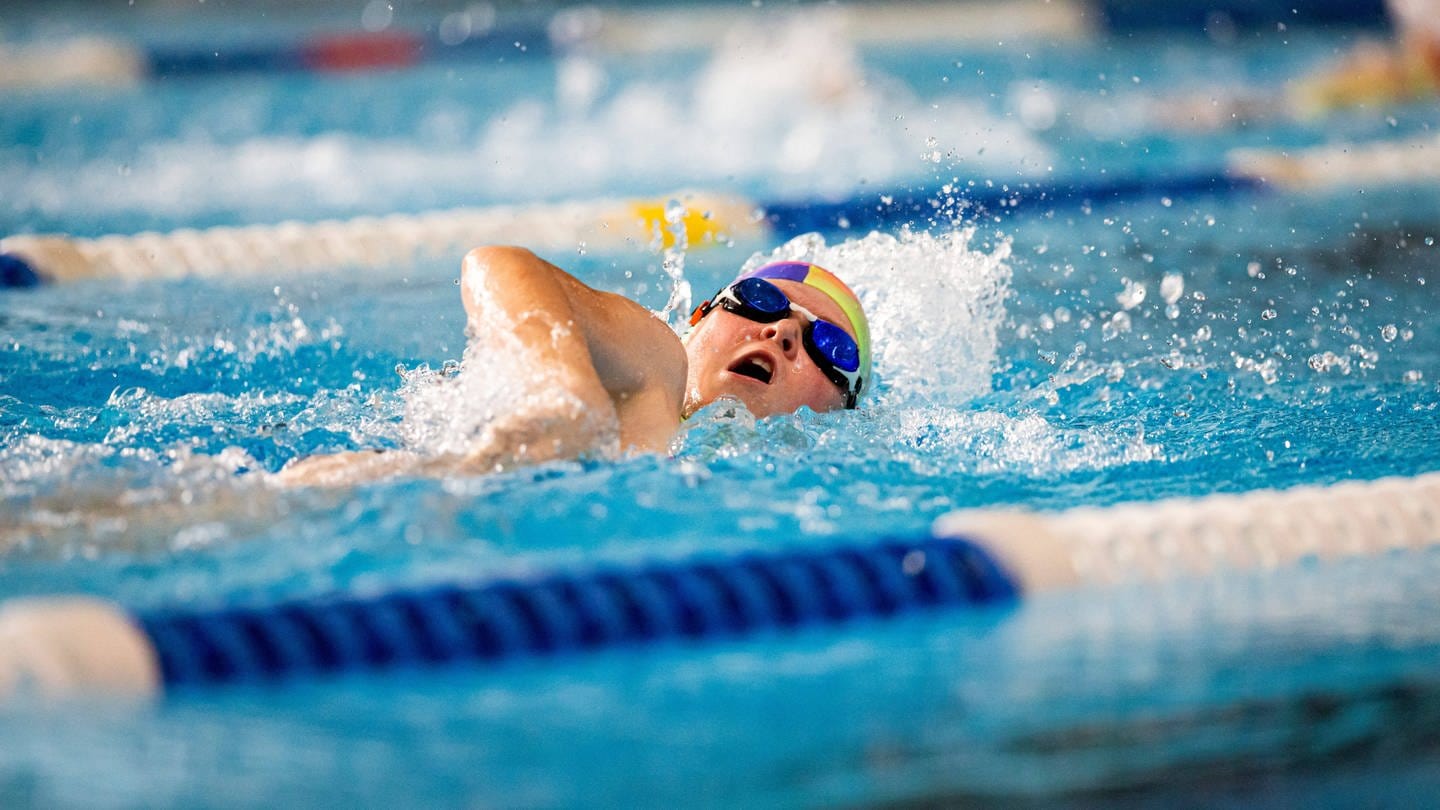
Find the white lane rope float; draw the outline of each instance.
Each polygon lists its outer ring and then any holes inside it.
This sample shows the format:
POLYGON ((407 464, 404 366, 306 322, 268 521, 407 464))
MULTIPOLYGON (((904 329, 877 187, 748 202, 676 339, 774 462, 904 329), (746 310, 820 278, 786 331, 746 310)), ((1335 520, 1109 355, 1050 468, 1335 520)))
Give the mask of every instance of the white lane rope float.
POLYGON ((702 247, 715 241, 750 240, 767 232, 751 204, 735 195, 683 193, 653 201, 612 199, 467 209, 339 220, 154 232, 84 239, 53 235, 19 235, 0 240, 0 261, 9 256, 17 276, 8 286, 26 286, 20 276, 27 267, 37 283, 61 283, 93 278, 127 280, 212 276, 258 275, 297 270, 402 267, 424 259, 458 257, 474 246, 489 244, 522 244, 541 251, 587 247, 601 252, 673 245, 682 227, 689 248, 702 247))

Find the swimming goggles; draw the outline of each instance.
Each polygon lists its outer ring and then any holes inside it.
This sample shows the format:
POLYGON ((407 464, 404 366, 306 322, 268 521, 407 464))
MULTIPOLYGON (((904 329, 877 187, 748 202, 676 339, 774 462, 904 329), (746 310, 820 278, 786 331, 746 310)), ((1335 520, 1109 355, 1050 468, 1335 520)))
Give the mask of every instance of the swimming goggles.
POLYGON ((729 312, 759 323, 771 323, 787 317, 793 312, 801 314, 808 322, 803 332, 803 345, 816 365, 845 395, 845 408, 855 408, 864 382, 859 372, 860 354, 856 340, 842 328, 817 316, 791 301, 777 285, 753 276, 731 284, 695 309, 690 320, 691 327, 696 324, 717 305, 729 312))

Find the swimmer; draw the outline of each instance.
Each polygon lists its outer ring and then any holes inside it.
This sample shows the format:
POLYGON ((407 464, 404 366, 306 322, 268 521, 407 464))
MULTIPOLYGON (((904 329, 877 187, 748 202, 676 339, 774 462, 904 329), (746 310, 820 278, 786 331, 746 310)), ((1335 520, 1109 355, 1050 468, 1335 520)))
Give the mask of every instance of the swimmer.
POLYGON ((1435 96, 1440 90, 1440 0, 1388 0, 1387 6, 1398 35, 1394 44, 1364 42, 1357 46, 1333 68, 1296 83, 1292 90, 1292 104, 1301 115, 1313 116, 1343 107, 1414 101, 1435 96))
POLYGON ((472 250, 463 260, 461 290, 471 350, 461 374, 487 372, 476 365, 484 350, 503 345, 516 366, 528 370, 527 385, 540 391, 521 409, 495 418, 463 452, 429 457, 412 451, 358 451, 293 461, 274 477, 286 485, 344 485, 396 475, 480 474, 511 466, 597 453, 665 451, 683 419, 722 396, 736 399, 758 418, 808 407, 816 412, 855 407, 870 381, 870 341, 867 321, 855 294, 828 270, 802 262, 775 262, 744 274, 696 308, 684 339, 641 305, 622 296, 591 288, 522 247, 483 247, 472 250))
POLYGON ((1206 132, 1241 125, 1280 120, 1312 121, 1346 109, 1384 106, 1422 101, 1440 95, 1440 0, 1387 0, 1388 14, 1397 34, 1394 41, 1362 40, 1337 61, 1313 73, 1288 80, 1282 88, 1233 88, 1155 100, 1151 115, 1158 124, 1172 130, 1206 132))

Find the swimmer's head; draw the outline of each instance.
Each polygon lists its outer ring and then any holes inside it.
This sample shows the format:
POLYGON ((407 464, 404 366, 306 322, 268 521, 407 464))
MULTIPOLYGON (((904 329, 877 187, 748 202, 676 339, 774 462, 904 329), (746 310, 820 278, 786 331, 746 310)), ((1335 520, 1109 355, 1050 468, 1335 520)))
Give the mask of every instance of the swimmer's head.
POLYGON ((857 297, 842 281, 821 267, 801 262, 778 262, 745 273, 695 310, 686 342, 689 365, 685 410, 687 414, 723 395, 738 398, 757 416, 792 412, 805 405, 818 412, 855 405, 870 382, 870 338, 868 324, 857 297))

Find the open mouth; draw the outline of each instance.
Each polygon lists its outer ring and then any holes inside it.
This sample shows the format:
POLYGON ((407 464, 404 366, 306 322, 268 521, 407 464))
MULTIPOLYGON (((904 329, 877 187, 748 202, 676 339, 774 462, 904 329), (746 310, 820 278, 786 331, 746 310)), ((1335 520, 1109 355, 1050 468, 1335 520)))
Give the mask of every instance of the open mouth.
POLYGON ((766 384, 770 383, 773 377, 773 364, 767 358, 756 356, 751 356, 738 361, 728 369, 731 373, 752 378, 766 384))

